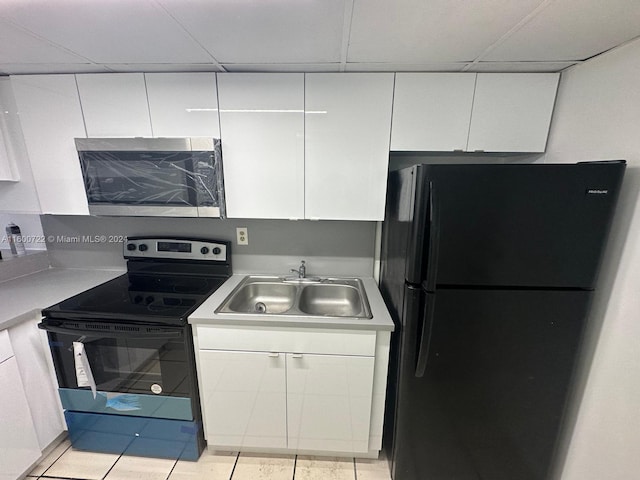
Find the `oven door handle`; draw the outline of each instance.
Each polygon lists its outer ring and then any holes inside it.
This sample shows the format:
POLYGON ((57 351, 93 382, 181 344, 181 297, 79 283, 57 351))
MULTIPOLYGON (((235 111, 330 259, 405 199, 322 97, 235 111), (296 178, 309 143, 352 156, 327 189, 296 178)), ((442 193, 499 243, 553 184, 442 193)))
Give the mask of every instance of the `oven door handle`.
POLYGON ((55 333, 92 337, 111 338, 142 339, 164 339, 183 338, 183 333, 182 329, 167 329, 159 327, 140 327, 148 331, 140 332, 118 331, 84 330, 48 325, 42 322, 37 325, 39 329, 55 333))

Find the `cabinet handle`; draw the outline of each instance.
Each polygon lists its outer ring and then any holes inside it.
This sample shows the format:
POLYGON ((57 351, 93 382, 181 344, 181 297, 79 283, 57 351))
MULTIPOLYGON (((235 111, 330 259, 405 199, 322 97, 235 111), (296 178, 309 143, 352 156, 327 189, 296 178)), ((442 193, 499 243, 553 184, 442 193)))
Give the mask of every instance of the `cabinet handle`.
POLYGON ((279 357, 279 353, 275 352, 270 352, 269 354, 268 352, 268 357, 271 357, 275 358, 279 357))
POLYGON ((304 356, 301 354, 294 353, 293 355, 292 353, 292 358, 301 358, 304 356))

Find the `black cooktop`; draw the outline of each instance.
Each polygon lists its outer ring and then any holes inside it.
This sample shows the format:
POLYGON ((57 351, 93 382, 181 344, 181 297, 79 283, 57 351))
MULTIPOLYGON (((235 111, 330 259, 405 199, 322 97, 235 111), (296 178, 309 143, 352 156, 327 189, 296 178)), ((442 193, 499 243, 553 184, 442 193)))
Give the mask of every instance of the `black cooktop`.
POLYGON ((177 325, 186 324, 187 316, 227 279, 225 278, 209 277, 167 276, 142 275, 127 273, 114 279, 72 297, 44 310, 43 315, 51 318, 88 319, 100 319, 132 323, 153 323, 177 325))
POLYGON ((188 316, 212 293, 224 283, 231 274, 230 243, 223 241, 149 237, 134 237, 125 242, 124 249, 128 272, 102 284, 67 299, 42 311, 43 316, 57 321, 70 320, 80 320, 118 322, 131 324, 186 325, 188 316))

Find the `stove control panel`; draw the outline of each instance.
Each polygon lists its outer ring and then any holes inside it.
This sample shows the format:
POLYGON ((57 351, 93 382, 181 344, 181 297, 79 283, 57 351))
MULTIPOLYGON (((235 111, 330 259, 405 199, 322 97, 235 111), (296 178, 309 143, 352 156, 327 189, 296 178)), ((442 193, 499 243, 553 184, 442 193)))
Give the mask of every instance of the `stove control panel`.
POLYGON ((221 262, 227 262, 230 242, 223 241, 175 238, 143 237, 129 237, 124 243, 124 258, 147 258, 170 259, 197 260, 221 262))

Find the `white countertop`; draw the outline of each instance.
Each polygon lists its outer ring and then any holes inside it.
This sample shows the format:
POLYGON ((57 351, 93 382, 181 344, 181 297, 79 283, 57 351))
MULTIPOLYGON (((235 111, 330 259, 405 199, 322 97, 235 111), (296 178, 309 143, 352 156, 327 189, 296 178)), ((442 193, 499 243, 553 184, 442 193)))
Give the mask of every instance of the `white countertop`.
POLYGON ((247 274, 236 274, 231 277, 217 290, 196 310, 189 317, 189 323, 194 324, 228 325, 241 326, 269 326, 280 327, 284 326, 318 328, 336 328, 370 330, 380 330, 393 331, 394 325, 374 279, 370 277, 357 277, 362 280, 369 303, 372 315, 371 319, 366 318, 299 316, 274 315, 213 313, 221 304, 236 286, 244 279, 247 274))
POLYGON ((83 291, 121 275, 126 270, 120 269, 107 270, 103 269, 69 269, 51 268, 0 283, 0 330, 8 328, 18 322, 25 314, 45 308, 83 291))

